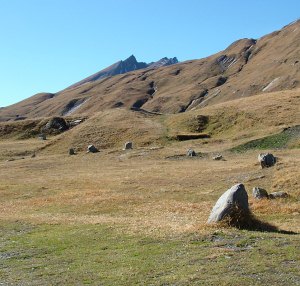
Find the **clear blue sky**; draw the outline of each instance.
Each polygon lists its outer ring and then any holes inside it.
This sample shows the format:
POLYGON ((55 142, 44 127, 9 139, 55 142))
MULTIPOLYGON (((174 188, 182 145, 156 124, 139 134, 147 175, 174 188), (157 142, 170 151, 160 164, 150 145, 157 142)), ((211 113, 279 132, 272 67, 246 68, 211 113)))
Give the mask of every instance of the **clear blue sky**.
POLYGON ((223 49, 237 39, 247 37, 258 38, 283 26, 299 18, 300 0, 254 0, 250 1, 232 0, 80 0, 0 0, 0 107, 12 104, 39 92, 56 92, 90 75, 115 62, 134 54, 138 61, 155 61, 165 56, 172 57, 177 56, 180 61, 205 57, 223 49))

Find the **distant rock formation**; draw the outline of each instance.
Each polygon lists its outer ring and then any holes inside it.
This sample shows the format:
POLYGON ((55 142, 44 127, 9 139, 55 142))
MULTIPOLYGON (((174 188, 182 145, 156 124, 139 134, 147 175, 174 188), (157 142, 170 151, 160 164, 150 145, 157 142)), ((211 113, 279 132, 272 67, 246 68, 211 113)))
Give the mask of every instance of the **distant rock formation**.
POLYGON ((72 88, 79 86, 88 82, 92 82, 98 80, 108 77, 133 71, 145 68, 158 68, 163 66, 167 66, 178 63, 178 59, 176 57, 172 58, 169 58, 165 57, 156 62, 152 62, 148 64, 144 62, 138 62, 133 54, 130 57, 123 61, 123 60, 119 61, 104 69, 78 82, 74 84, 67 89, 72 88))
POLYGON ((169 58, 165 57, 156 62, 150 63, 148 65, 149 68, 158 68, 163 66, 167 66, 175 64, 179 62, 177 58, 176 57, 172 58, 169 58))

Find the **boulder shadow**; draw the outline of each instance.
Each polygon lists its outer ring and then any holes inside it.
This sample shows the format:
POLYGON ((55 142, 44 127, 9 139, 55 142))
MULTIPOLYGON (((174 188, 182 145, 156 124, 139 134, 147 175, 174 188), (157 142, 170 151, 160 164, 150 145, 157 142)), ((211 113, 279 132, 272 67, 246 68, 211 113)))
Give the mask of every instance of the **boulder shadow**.
POLYGON ((226 225, 231 227, 235 227, 239 229, 252 231, 269 232, 287 234, 294 235, 298 234, 297 232, 289 231, 280 229, 277 227, 267 222, 265 222, 259 219, 250 211, 247 212, 243 211, 237 207, 234 211, 230 216, 225 217, 222 223, 226 225))

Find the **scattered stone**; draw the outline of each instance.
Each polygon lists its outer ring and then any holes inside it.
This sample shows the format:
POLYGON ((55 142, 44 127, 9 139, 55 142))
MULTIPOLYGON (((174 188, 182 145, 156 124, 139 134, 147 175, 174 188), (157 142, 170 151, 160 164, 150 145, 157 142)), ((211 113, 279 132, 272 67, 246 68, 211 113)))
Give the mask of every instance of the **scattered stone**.
POLYGON ((69 151, 69 155, 75 155, 75 150, 72 148, 70 148, 69 151))
POLYGON ((215 156, 211 159, 216 160, 222 160, 223 158, 224 157, 220 154, 219 154, 215 156))
POLYGON ((196 152, 192 149, 190 149, 192 148, 188 149, 187 154, 187 156, 192 157, 196 156, 196 152))
POLYGON ((289 196, 288 193, 281 191, 277 192, 274 192, 269 194, 269 198, 271 199, 282 198, 287 198, 289 196))
POLYGON ((36 153, 34 152, 31 156, 31 158, 35 158, 36 157, 36 153))
POLYGON ((45 125, 45 129, 47 130, 51 129, 55 129, 60 131, 64 131, 68 129, 69 129, 69 127, 67 123, 64 118, 60 117, 52 117, 49 122, 45 125))
POLYGON ((40 140, 46 140, 46 135, 42 133, 43 134, 39 134, 38 137, 40 140))
POLYGON ((84 121, 81 119, 76 119, 78 120, 74 120, 69 123, 70 127, 73 127, 78 125, 84 121))
POLYGON ((93 145, 89 145, 87 148, 87 153, 96 153, 100 151, 93 145))
POLYGON ((213 223, 218 222, 224 219, 234 220, 241 216, 249 214, 249 210, 248 197, 247 193, 243 184, 238 184, 233 186, 224 193, 218 200, 213 208, 209 217, 207 223, 213 223))
POLYGON ((133 149, 133 143, 129 141, 130 142, 126 142, 124 146, 124 150, 125 150, 133 149))
POLYGON ((274 155, 270 153, 261 153, 263 154, 259 154, 258 159, 258 160, 260 163, 262 168, 266 168, 271 167, 274 165, 275 165, 276 161, 276 157, 272 156, 274 155))
POLYGON ((252 193, 254 198, 259 199, 268 198, 269 196, 266 190, 258 187, 254 187, 252 193))

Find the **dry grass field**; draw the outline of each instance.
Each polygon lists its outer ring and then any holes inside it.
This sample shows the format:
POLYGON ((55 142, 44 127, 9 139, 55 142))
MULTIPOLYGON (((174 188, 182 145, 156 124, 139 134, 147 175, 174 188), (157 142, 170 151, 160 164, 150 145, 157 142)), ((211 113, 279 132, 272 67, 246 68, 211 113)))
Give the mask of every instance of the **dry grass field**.
POLYGON ((60 135, 50 137, 44 142, 34 137, 20 140, 17 134, 25 132, 21 127, 0 140, 0 285, 216 285, 300 285, 300 184, 300 160, 299 137, 297 132, 289 137, 280 133, 284 128, 299 125, 299 91, 269 94, 243 99, 177 115, 147 116, 123 110, 96 114, 80 125, 60 135), (206 222, 212 207, 220 195, 234 184, 244 183, 249 196, 251 210, 258 220, 276 226, 272 231, 262 224, 260 229, 237 229, 220 225, 208 226, 206 222), (284 199, 255 201, 252 197, 252 189, 256 185, 269 191, 287 191, 290 196, 284 199), (257 153, 271 151, 279 160, 273 168, 261 169, 257 161, 257 153), (210 138, 184 141, 175 141, 173 134, 208 133, 210 138), (99 153, 87 154, 84 147, 89 142, 101 147, 99 153), (122 151, 125 138, 134 140, 134 150, 122 151), (190 146, 199 154, 192 159, 184 155, 190 146), (266 136, 253 147, 242 144, 266 136), (77 156, 68 156, 68 150, 72 145, 77 149, 77 156), (218 161, 212 160, 213 155, 222 153, 224 160, 218 161), (202 120, 206 115, 208 122, 202 120), (36 151, 36 157, 30 157, 36 151))

